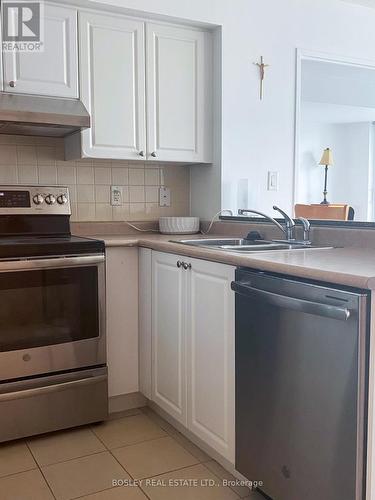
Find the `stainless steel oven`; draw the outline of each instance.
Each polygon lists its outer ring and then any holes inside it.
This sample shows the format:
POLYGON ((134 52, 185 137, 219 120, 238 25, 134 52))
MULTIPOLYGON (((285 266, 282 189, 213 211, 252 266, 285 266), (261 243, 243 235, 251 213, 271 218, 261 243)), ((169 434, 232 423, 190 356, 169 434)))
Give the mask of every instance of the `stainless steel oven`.
POLYGON ((0 187, 0 442, 79 425, 104 420, 108 414, 105 320, 105 258, 104 243, 97 240, 71 236, 69 223, 70 207, 68 189, 59 187, 0 187))
POLYGON ((0 380, 5 380, 106 364, 105 330, 105 258, 103 254, 7 261, 0 261, 0 380))

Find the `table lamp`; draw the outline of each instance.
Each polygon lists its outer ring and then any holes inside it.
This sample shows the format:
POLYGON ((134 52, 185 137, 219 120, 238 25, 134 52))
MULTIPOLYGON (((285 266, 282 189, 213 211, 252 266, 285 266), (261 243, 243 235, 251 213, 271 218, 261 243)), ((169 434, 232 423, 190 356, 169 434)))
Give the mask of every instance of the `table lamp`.
POLYGON ((326 198, 327 194, 327 183, 328 167, 333 165, 333 157, 332 152, 330 148, 326 148, 323 152, 323 154, 319 164, 325 167, 325 171, 324 188, 323 192, 324 198, 322 202, 320 203, 323 205, 328 205, 329 203, 326 198))

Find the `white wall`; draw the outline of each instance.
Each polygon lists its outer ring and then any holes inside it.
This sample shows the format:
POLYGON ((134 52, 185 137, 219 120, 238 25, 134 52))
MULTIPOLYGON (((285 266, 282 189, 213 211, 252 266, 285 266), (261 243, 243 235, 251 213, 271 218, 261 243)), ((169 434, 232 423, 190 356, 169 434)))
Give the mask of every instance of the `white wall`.
POLYGON ((334 166, 329 168, 328 177, 328 201, 332 203, 343 203, 351 205, 355 212, 355 220, 365 221, 372 220, 372 195, 373 181, 371 173, 374 167, 373 162, 373 145, 372 141, 373 127, 372 123, 338 123, 334 124, 320 123, 303 120, 304 114, 302 113, 300 140, 300 167, 296 203, 319 203, 323 199, 324 167, 318 165, 324 148, 329 147, 333 150, 334 166))
POLYGON ((295 95, 295 52, 297 47, 301 48, 375 60, 375 10, 336 0, 193 0, 101 0, 99 3, 218 25, 222 25, 222 175, 222 204, 220 199, 220 166, 195 168, 192 173, 192 195, 193 211, 205 215, 213 214, 221 205, 225 208, 237 208, 236 196, 238 179, 249 179, 249 205, 272 213, 272 204, 276 203, 287 210, 292 210, 293 192, 295 95), (259 84, 258 72, 253 62, 258 60, 261 54, 270 65, 265 82, 265 99, 261 103, 258 98, 259 84), (278 192, 266 190, 267 170, 280 171, 280 188, 278 192))
MULTIPOLYGON (((337 146, 335 130, 335 126, 331 124, 314 122, 304 119, 304 114, 302 110, 301 117, 299 157, 299 169, 297 190, 296 203, 313 204, 320 203, 323 198, 324 172, 324 167, 318 165, 324 149, 330 147, 335 153, 337 150, 337 146)), ((331 202, 336 201, 332 197, 332 183, 331 181, 332 169, 330 169, 328 176, 329 181, 328 186, 329 194, 328 198, 331 202)))
POLYGON ((369 178, 370 170, 370 166, 373 170, 373 165, 369 165, 372 157, 372 123, 353 123, 351 124, 342 124, 336 125, 338 147, 336 153, 335 165, 331 170, 331 181, 333 201, 350 204, 354 208, 355 214, 355 219, 361 221, 372 220, 372 214, 369 214, 369 193, 372 186, 369 178))

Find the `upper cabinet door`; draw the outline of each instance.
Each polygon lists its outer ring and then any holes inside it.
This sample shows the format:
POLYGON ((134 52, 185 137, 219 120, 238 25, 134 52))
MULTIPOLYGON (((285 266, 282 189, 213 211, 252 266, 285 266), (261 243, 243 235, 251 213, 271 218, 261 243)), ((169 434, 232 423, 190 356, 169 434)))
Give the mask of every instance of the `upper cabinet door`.
POLYGON ((147 24, 147 131, 148 159, 163 161, 206 162, 212 162, 212 131, 210 78, 211 74, 210 37, 209 33, 169 25, 147 24))
POLYGON ((78 97, 78 71, 77 28, 77 10, 73 8, 56 6, 51 4, 44 4, 44 52, 33 53, 29 52, 3 52, 4 91, 15 93, 76 98, 78 97))
POLYGON ((80 15, 80 67, 81 99, 91 115, 92 127, 82 133, 82 148, 83 156, 120 159, 141 159, 145 153, 145 67, 144 44, 144 23, 134 20, 117 16, 85 12, 80 15))

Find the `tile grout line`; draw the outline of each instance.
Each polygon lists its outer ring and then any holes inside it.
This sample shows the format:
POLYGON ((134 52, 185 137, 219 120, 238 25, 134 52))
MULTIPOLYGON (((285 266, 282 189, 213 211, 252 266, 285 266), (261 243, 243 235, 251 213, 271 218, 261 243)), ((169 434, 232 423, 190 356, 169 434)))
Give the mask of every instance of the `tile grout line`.
MULTIPOLYGON (((99 440, 105 447, 108 451, 111 451, 111 449, 118 449, 123 447, 130 446, 144 442, 152 441, 158 439, 165 437, 169 437, 168 436, 168 432, 163 429, 160 425, 155 422, 152 422, 156 424, 167 436, 159 436, 155 438, 146 439, 144 440, 128 444, 124 444, 122 445, 109 448, 101 438, 96 433, 92 425, 91 424, 90 429, 99 440)), ((122 418, 126 418, 135 417, 141 415, 146 416, 149 420, 153 420, 141 411, 139 413, 133 414, 130 415, 117 418, 111 420, 107 420, 106 422, 110 422, 122 419, 122 418)))
MULTIPOLYGON (((219 476, 219 475, 207 467, 206 466, 205 464, 209 462, 204 462, 206 463, 202 464, 205 468, 215 476, 216 476, 222 483, 224 478, 219 476)), ((234 488, 229 485, 230 486, 226 486, 237 495, 239 499, 241 499, 246 498, 250 493, 251 495, 251 491, 249 488, 249 493, 247 493, 245 497, 240 496, 234 489, 234 488)), ((217 461, 213 459, 211 460, 217 463, 222 467, 217 461)), ((236 480, 235 476, 232 475, 234 479, 235 480, 236 480)), ((226 472, 227 472, 230 474, 227 470, 226 472)))
MULTIPOLYGON (((201 463, 206 463, 210 461, 213 461, 214 459, 208 455, 208 454, 192 441, 171 424, 167 421, 165 421, 168 425, 169 426, 173 428, 173 431, 165 429, 162 428, 161 425, 154 421, 158 419, 153 420, 152 417, 148 417, 152 420, 160 427, 181 446, 188 452, 200 461, 198 462, 201 463), (201 452, 206 455, 207 455, 208 459, 202 461, 198 459, 199 458, 193 454, 188 448, 185 444, 179 442, 176 438, 177 435, 177 437, 181 436, 194 446, 201 452)), ((163 420, 165 420, 163 418, 159 416, 155 411, 154 413, 152 409, 151 412, 159 418, 163 420)), ((147 416, 147 412, 143 413, 147 416)))
POLYGON ((37 461, 27 441, 25 439, 25 443, 34 460, 35 461, 40 472, 44 480, 54 499, 57 500, 57 497, 55 496, 53 491, 49 483, 37 461))
POLYGON ((109 448, 100 438, 96 433, 95 435, 102 443, 106 448, 107 451, 115 450, 143 443, 152 441, 163 438, 168 437, 170 436, 166 435, 168 436, 161 436, 153 438, 146 439, 144 440, 131 443, 127 444, 122 444, 122 445, 109 448))
MULTIPOLYGON (((109 453, 125 472, 125 473, 129 475, 130 478, 134 481, 135 479, 118 460, 113 454, 111 451, 105 444, 101 439, 99 436, 97 436, 94 431, 92 431, 97 437, 100 442, 105 446, 109 453)), ((151 500, 149 496, 145 494, 146 498, 149 500, 151 500)), ((104 490, 101 491, 103 491, 109 490, 108 488, 104 490)), ((143 492, 143 491, 140 487, 139 489, 143 492)), ((122 418, 128 418, 126 416, 122 418)), ((135 415, 131 415, 129 416, 133 416, 135 415)), ((119 448, 114 448, 117 449, 119 448)))
MULTIPOLYGON (((97 491, 89 494, 90 495, 95 495, 99 493, 101 493, 112 490, 112 489, 123 488, 120 486, 115 486, 117 487, 106 488, 102 490, 97 491)), ((137 487, 134 488, 141 490, 140 491, 145 497, 145 499, 150 500, 152 500, 149 496, 144 493, 142 489, 137 486, 137 487)), ((79 499, 87 497, 87 494, 83 494, 85 495, 81 495, 78 497, 74 497, 68 500, 79 500, 79 499)))
POLYGON ((106 449, 104 450, 103 450, 87 454, 78 456, 64 460, 59 461, 44 465, 40 465, 40 467, 38 463, 38 467, 42 468, 43 467, 45 468, 61 464, 75 460, 84 458, 96 455, 103 453, 105 453, 109 450, 106 449))
MULTIPOLYGON (((108 448, 98 435, 97 437, 121 466, 130 476, 133 480, 137 480, 125 468, 117 459, 115 455, 111 452, 119 449, 137 445, 148 442, 163 439, 170 438, 172 439, 197 461, 197 463, 190 465, 171 470, 164 473, 158 474, 161 475, 170 472, 175 472, 186 468, 195 466, 202 465, 208 461, 202 462, 190 451, 184 446, 175 439, 173 434, 162 428, 160 424, 156 422, 144 412, 143 413, 142 409, 140 414, 145 416, 161 429, 167 435, 159 437, 145 440, 130 444, 124 445, 118 447, 112 448, 108 448)), ((158 475, 153 476, 149 476, 141 479, 148 479, 153 477, 157 477, 158 475)), ((129 416, 134 416, 133 414, 129 416)))
POLYGON ((36 467, 30 468, 16 472, 14 472, 0 476, 0 481, 5 478, 6 478, 27 472, 38 470, 39 468, 38 464, 36 464, 36 467))
MULTIPOLYGON (((199 460, 199 464, 203 465, 204 467, 221 481, 224 479, 204 465, 211 461, 218 463, 222 468, 222 466, 218 462, 202 450, 201 451, 206 454, 209 459, 210 460, 200 461, 199 460)), ((159 418, 163 420, 158 414, 151 409, 148 410, 148 411, 144 412, 142 408, 141 410, 146 416, 149 411, 150 411, 159 418)), ((176 442, 197 459, 191 451, 190 451, 181 443, 180 443, 175 439, 176 442)), ((188 439, 181 432, 166 421, 166 423, 174 429, 186 439, 188 439)), ((248 494, 244 497, 241 497, 231 486, 228 486, 232 492, 233 491, 239 498, 247 498, 245 497, 249 495, 248 494)), ((163 429, 164 430, 173 438, 173 433, 172 433, 167 430, 163 429)), ((189 443, 190 442, 200 450, 200 448, 192 442, 189 439, 189 443)), ((233 476, 234 480, 237 479, 230 472, 226 471, 227 472, 233 476)), ((251 490, 249 490, 250 492, 251 494, 251 490)), ((151 417, 148 418, 152 419, 151 417)), ((150 407, 145 407, 148 408, 150 407)))
MULTIPOLYGON (((203 464, 193 454, 189 452, 192 457, 199 461, 197 463, 192 465, 186 466, 176 469, 171 470, 160 474, 139 479, 137 479, 121 464, 117 458, 112 452, 112 450, 116 450, 122 448, 126 448, 126 447, 144 443, 147 442, 154 441, 158 439, 172 438, 173 440, 173 435, 170 434, 144 412, 143 413, 142 408, 140 414, 145 416, 161 429, 162 431, 166 433, 166 436, 162 436, 157 438, 149 439, 135 443, 130 444, 114 448, 109 449, 99 436, 93 431, 98 438, 101 443, 105 446, 111 455, 121 467, 130 477, 134 481, 144 480, 170 473, 170 472, 174 472, 199 465, 203 464)), ((148 499, 151 500, 140 484, 139 488, 148 499)), ((175 440, 184 450, 188 452, 188 450, 175 440)), ((135 415, 129 415, 132 416, 137 416, 135 415)), ((124 418, 129 418, 125 416, 124 418)), ((109 490, 107 489, 102 491, 109 490)))
MULTIPOLYGON (((116 461, 125 471, 130 477, 132 480, 133 481, 137 481, 131 473, 127 471, 127 470, 119 461, 116 456, 115 457, 111 451, 109 452, 116 461)), ((151 500, 151 498, 145 493, 141 487, 142 486, 137 486, 140 490, 146 497, 149 500, 151 500)))
MULTIPOLYGON (((204 466, 204 464, 200 463, 196 463, 196 464, 185 466, 175 469, 158 474, 152 475, 154 476, 150 476, 143 478, 141 480, 152 479, 168 474, 172 472, 175 472, 187 469, 194 467, 200 466, 200 465, 204 466)), ((210 473, 211 471, 205 467, 210 473)))
MULTIPOLYGON (((59 464, 103 453, 109 453, 125 472, 134 481, 144 481, 148 479, 156 478, 164 475, 197 466, 202 465, 206 471, 212 474, 218 479, 222 481, 223 479, 220 475, 209 469, 205 464, 210 461, 217 462, 207 455, 209 460, 203 462, 186 447, 175 438, 176 433, 186 437, 165 420, 169 431, 162 427, 158 421, 165 421, 155 412, 151 411, 144 411, 141 407, 138 414, 123 415, 117 419, 113 419, 113 421, 121 419, 143 415, 152 422, 165 433, 165 435, 150 439, 143 440, 138 442, 120 446, 110 449, 100 437, 95 432, 91 426, 81 426, 90 431, 93 436, 103 445, 104 450, 99 451, 79 456, 49 464, 44 466, 40 465, 29 444, 25 439, 24 441, 36 465, 36 468, 27 470, 40 470, 41 473, 54 499, 58 498, 54 494, 52 489, 41 467, 48 467, 59 464), (112 452, 118 449, 167 438, 171 438, 197 461, 197 463, 174 469, 158 474, 138 479, 134 478, 120 462, 112 452), (152 418, 153 415, 158 418, 152 418)), ((152 500, 140 484, 138 488, 147 499, 152 500)), ((229 485, 229 489, 236 495, 238 499, 245 498, 248 494, 244 497, 240 495, 233 489, 229 485)), ((112 487, 91 493, 94 494, 115 489, 112 487)), ((73 498, 82 498, 88 494, 73 498)), ((2 477, 19 474, 19 472, 2 477)), ((192 445, 196 446, 195 444, 191 442, 192 445)), ((189 442, 188 438, 184 438, 189 442)), ((197 446, 199 450, 201 449, 197 446)))
MULTIPOLYGON (((201 465, 209 472, 210 472, 219 479, 221 479, 215 474, 211 471, 205 467, 203 463, 198 463, 193 465, 182 467, 181 468, 169 471, 159 474, 145 478, 143 478, 143 480, 152 479, 160 477, 164 475, 166 475, 172 472, 176 472, 201 465)), ((242 500, 242 498, 247 498, 245 497, 241 497, 234 491, 229 487, 226 488, 229 488, 236 496, 237 494, 237 499, 234 500, 242 500)), ((142 492, 146 494, 144 490, 140 484, 140 490, 141 488, 142 492)), ((222 484, 221 486, 225 488, 222 484)))

